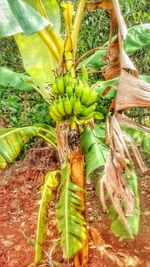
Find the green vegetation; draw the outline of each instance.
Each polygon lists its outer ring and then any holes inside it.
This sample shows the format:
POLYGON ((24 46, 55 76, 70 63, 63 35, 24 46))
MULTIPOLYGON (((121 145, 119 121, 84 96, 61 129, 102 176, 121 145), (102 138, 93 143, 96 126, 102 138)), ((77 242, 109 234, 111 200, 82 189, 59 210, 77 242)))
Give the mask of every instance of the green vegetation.
MULTIPOLYGON (((5 116, 5 123, 9 118, 11 126, 20 126, 16 128, 0 128, 0 168, 4 168, 16 159, 24 145, 34 137, 42 138, 53 146, 58 152, 60 168, 47 174, 44 183, 41 194, 43 199, 40 204, 35 245, 35 266, 41 262, 47 224, 46 220, 49 204, 56 190, 57 194, 56 207, 57 229, 59 234, 58 242, 63 252, 63 258, 76 267, 86 266, 88 259, 88 236, 92 230, 86 224, 85 184, 90 183, 93 177, 93 172, 99 170, 100 198, 103 209, 107 211, 112 220, 111 230, 118 238, 133 238, 138 233, 140 213, 137 176, 132 163, 132 154, 133 154, 141 170, 146 172, 146 166, 142 160, 136 143, 141 146, 146 153, 150 153, 147 145, 150 141, 148 128, 137 125, 121 112, 131 107, 149 107, 150 91, 149 76, 138 76, 138 72, 130 58, 141 48, 150 43, 150 24, 132 27, 127 31, 118 1, 94 3, 86 3, 86 0, 80 0, 73 20, 73 4, 69 2, 62 2, 65 34, 59 36, 60 28, 60 6, 57 1, 43 1, 37 0, 36 4, 31 0, 32 7, 24 1, 5 2, 2 10, 4 21, 0 20, 0 32, 2 36, 14 35, 26 70, 28 74, 19 74, 6 68, 1 68, 0 83, 8 89, 2 88, 1 99, 5 116), (78 51, 79 58, 76 57, 78 36, 85 5, 92 10, 97 6, 101 9, 101 4, 105 4, 106 9, 111 10, 112 15, 109 19, 107 12, 92 11, 92 17, 86 11, 83 27, 84 31, 80 33, 80 39, 81 47, 78 51), (105 37, 107 26, 104 22, 110 20, 111 36, 109 44, 105 37), (92 27, 93 35, 89 37, 87 46, 82 43, 82 33, 86 41, 88 27, 92 27), (100 31, 98 20, 101 15, 102 30, 103 36, 97 38, 100 31), (11 28, 7 27, 9 22, 5 9, 10 12, 9 16, 13 21, 11 28), (31 92, 34 88, 44 99, 36 98, 36 94, 31 92), (90 49, 94 49, 97 45, 102 46, 91 55, 90 49), (80 53, 86 53, 86 47, 90 53, 80 57, 80 53), (93 73, 97 75, 89 80, 89 76, 93 73), (97 37, 95 34, 96 25, 98 25, 97 37), (17 89, 18 95, 13 93, 13 89, 17 89), (18 15, 18 9, 24 12, 18 15), (112 203, 107 202, 108 196, 112 203), (49 24, 53 21, 54 27, 49 24), (108 119, 105 124, 106 114, 108 119), (35 125, 30 125, 31 121, 35 125)), ((124 11, 128 16, 128 7, 131 13, 133 6, 126 5, 122 1, 122 7, 126 7, 124 11)), ((7 56, 5 57, 6 65, 10 63, 7 56)), ((50 260, 53 264, 52 252, 50 260)))

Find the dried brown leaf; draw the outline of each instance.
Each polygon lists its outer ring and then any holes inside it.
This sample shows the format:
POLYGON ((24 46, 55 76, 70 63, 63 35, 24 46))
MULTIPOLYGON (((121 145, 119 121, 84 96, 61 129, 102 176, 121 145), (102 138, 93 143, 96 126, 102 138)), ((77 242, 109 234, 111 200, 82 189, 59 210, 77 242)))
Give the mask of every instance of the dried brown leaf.
POLYGON ((150 85, 144 81, 137 79, 139 78, 134 77, 130 74, 123 70, 122 70, 118 87, 115 110, 117 111, 129 108, 136 107, 150 107, 150 85))

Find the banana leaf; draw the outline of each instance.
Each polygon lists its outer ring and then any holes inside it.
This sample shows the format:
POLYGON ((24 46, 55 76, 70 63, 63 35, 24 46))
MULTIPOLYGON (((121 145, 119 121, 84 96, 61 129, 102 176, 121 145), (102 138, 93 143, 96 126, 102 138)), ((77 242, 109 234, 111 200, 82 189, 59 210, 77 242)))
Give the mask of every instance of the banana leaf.
POLYGON ((35 249, 35 264, 36 264, 40 263, 42 256, 42 244, 44 243, 47 230, 46 223, 48 208, 51 200, 54 193, 54 189, 56 189, 58 185, 58 182, 56 178, 55 177, 57 173, 57 171, 52 171, 54 172, 48 172, 44 179, 45 180, 44 184, 42 188, 42 197, 40 201, 40 206, 38 214, 37 232, 36 236, 35 249))
MULTIPOLYGON (((128 29, 128 32, 126 38, 124 42, 124 46, 126 53, 130 55, 134 54, 137 50, 150 43, 150 24, 142 24, 140 25, 134 26, 128 29)), ((107 50, 99 50, 85 59, 79 64, 78 68, 82 65, 88 66, 93 69, 98 70, 103 66, 106 64, 103 58, 106 54, 107 50)))
POLYGON ((30 76, 21 73, 17 73, 5 67, 0 67, 0 85, 6 87, 12 87, 21 91, 30 91, 34 88, 30 85, 31 80, 30 76))
POLYGON ((54 72, 56 67, 58 63, 54 57, 53 57, 45 43, 43 41, 37 33, 36 33, 32 35, 25 38, 24 38, 22 34, 19 34, 15 36, 15 40, 20 51, 23 62, 25 69, 35 82, 40 84, 40 86, 45 86, 49 83, 51 83, 54 79, 54 72))
POLYGON ((43 125, 38 124, 40 125, 31 126, 20 128, 12 128, 0 129, 0 169, 4 168, 8 165, 6 164, 13 162, 13 160, 17 157, 21 150, 24 144, 26 144, 29 140, 35 136, 39 136, 43 138, 48 142, 54 146, 56 149, 56 137, 52 127, 42 124, 43 125))
POLYGON ((0 0, 0 8, 1 6, 0 13, 0 38, 9 36, 14 35, 18 33, 23 32, 25 36, 32 34, 43 29, 50 24, 50 22, 44 18, 29 5, 23 1, 21 0, 13 0, 15 1, 9 0, 0 0))
MULTIPOLYGON (((116 88, 115 87, 119 81, 119 77, 114 78, 109 80, 103 81, 97 81, 93 86, 96 91, 97 91, 99 96, 104 98, 105 99, 110 99, 115 97, 117 92, 116 88), (103 96, 104 91, 109 87, 110 87, 110 90, 104 95, 103 96)), ((148 83, 150 83, 150 76, 146 75, 139 75, 139 79, 144 81, 148 83)))
POLYGON ((106 54, 106 50, 99 50, 97 51, 89 57, 85 59, 78 65, 78 69, 81 68, 82 64, 83 65, 87 67, 90 67, 95 70, 98 70, 105 65, 106 65, 106 63, 103 59, 103 56, 107 55, 106 54))
POLYGON ((58 222, 57 227, 58 225, 58 230, 60 234, 60 240, 63 251, 63 256, 67 259, 72 257, 80 250, 81 250, 86 240, 86 223, 83 216, 80 212, 84 211, 84 207, 80 198, 80 197, 75 193, 80 191, 81 189, 76 185, 71 182, 70 175, 70 168, 69 164, 65 164, 67 165, 61 170, 61 172, 60 198, 56 206, 56 214, 58 222))
POLYGON ((128 169, 130 173, 130 175, 126 173, 125 175, 125 179, 129 187, 132 191, 134 194, 134 214, 131 216, 126 217, 128 223, 129 231, 126 229, 118 217, 118 216, 113 206, 111 206, 109 210, 109 214, 112 220, 111 229, 111 230, 115 236, 120 237, 120 239, 134 238, 133 237, 133 236, 138 234, 139 229, 140 213, 139 203, 138 186, 137 176, 133 168, 128 163, 128 169))
POLYGON ((127 37, 126 38, 124 42, 124 47, 127 54, 130 55, 134 54, 137 50, 150 43, 150 24, 142 24, 140 25, 134 26, 128 29, 127 37))
POLYGON ((26 2, 32 6, 36 11, 37 9, 36 1, 37 2, 42 2, 42 4, 46 12, 47 16, 51 23, 51 26, 57 34, 60 34, 61 24, 60 10, 59 5, 57 0, 44 0, 40 1, 26 0, 24 1, 26 2))
POLYGON ((95 134, 94 130, 90 129, 90 127, 86 126, 85 127, 80 140, 81 148, 85 155, 86 176, 87 182, 88 183, 90 183, 90 177, 91 175, 96 169, 105 165, 108 152, 108 148, 96 137, 96 132, 95 134))

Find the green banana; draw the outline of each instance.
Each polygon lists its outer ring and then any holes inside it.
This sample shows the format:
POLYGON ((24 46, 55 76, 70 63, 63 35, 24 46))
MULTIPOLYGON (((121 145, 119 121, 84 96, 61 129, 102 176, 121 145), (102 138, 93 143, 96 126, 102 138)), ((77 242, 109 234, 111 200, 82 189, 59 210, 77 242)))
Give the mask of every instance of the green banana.
POLYGON ((91 113, 93 113, 97 105, 97 103, 94 103, 94 104, 88 107, 82 106, 82 108, 80 114, 80 115, 85 116, 87 116, 91 113))
POLYGON ((84 86, 82 89, 81 98, 81 103, 84 104, 89 100, 89 87, 88 86, 84 86))
POLYGON ((54 97, 57 98, 57 97, 59 93, 56 80, 55 80, 52 86, 52 90, 51 90, 54 97))
POLYGON ((87 101, 86 103, 85 101, 85 104, 87 107, 91 105, 96 102, 98 94, 92 87, 89 91, 89 97, 87 101))
POLYGON ((70 98, 70 103, 72 108, 72 112, 74 108, 74 104, 75 98, 74 93, 70 98))
POLYGON ((66 95, 63 99, 64 108, 66 112, 67 116, 68 115, 72 114, 72 108, 70 100, 68 96, 66 95))
POLYGON ((57 86, 59 93, 60 94, 64 94, 65 92, 65 88, 64 77, 63 76, 59 76, 56 80, 57 82, 57 86))
POLYGON ((59 113, 63 116, 66 116, 66 112, 64 107, 62 97, 59 97, 58 101, 56 102, 57 104, 57 109, 59 113))
POLYGON ((73 113, 75 115, 79 114, 81 109, 81 103, 79 98, 76 98, 74 95, 74 100, 73 113))
POLYGON ((82 65, 81 70, 81 79, 84 85, 86 85, 88 81, 88 74, 87 70, 84 65, 82 65))
POLYGON ((65 90, 67 95, 70 96, 73 94, 73 88, 71 84, 67 84, 69 85, 66 85, 66 90, 65 90))
POLYGON ((56 116, 57 117, 61 119, 63 117, 61 113, 60 115, 60 111, 59 113, 57 106, 57 102, 55 101, 54 101, 50 108, 50 112, 51 110, 56 116))
POLYGON ((95 112, 91 112, 91 113, 85 116, 80 115, 79 117, 78 115, 78 120, 81 121, 89 120, 89 119, 93 117, 94 113, 95 112))
POLYGON ((82 81, 80 79, 79 81, 75 87, 75 91, 74 92, 77 97, 80 98, 81 96, 82 91, 84 86, 83 85, 82 81))
POLYGON ((50 109, 50 114, 51 118, 55 121, 62 121, 62 118, 57 117, 55 113, 50 109))

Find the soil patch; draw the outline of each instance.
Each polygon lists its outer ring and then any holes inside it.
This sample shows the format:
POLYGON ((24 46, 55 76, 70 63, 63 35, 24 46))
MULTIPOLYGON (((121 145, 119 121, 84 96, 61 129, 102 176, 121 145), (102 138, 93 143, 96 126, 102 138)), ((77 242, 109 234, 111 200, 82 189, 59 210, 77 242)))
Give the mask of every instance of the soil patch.
MULTIPOLYGON (((40 144, 40 146, 36 146, 31 150, 23 161, 19 161, 11 165, 6 169, 0 172, 0 267, 27 267, 34 261, 34 249, 29 243, 27 237, 34 240, 36 233, 36 225, 38 212, 39 202, 41 196, 40 191, 40 186, 46 171, 58 168, 59 164, 56 152, 51 148, 40 144)), ((110 220, 107 215, 103 212, 99 202, 99 198, 95 194, 95 181, 91 186, 87 188, 87 199, 86 203, 87 209, 87 217, 88 225, 95 228, 105 245, 98 248, 97 249, 89 238, 89 258, 88 267, 115 267, 119 266, 146 267, 150 267, 150 207, 149 203, 150 195, 150 175, 143 175, 137 170, 139 174, 139 182, 141 205, 141 222, 140 231, 137 237, 133 240, 120 241, 111 234, 110 227, 110 220)), ((48 218, 49 224, 47 234, 47 239, 45 247, 46 250, 52 246, 51 240, 56 243, 57 237, 56 222, 54 214, 55 208, 55 200, 53 200, 49 211, 48 218)), ((60 266, 68 266, 62 259, 60 248, 57 248, 53 255, 56 261, 62 262, 60 266)), ((42 264, 39 266, 53 266, 49 264, 42 264)))

